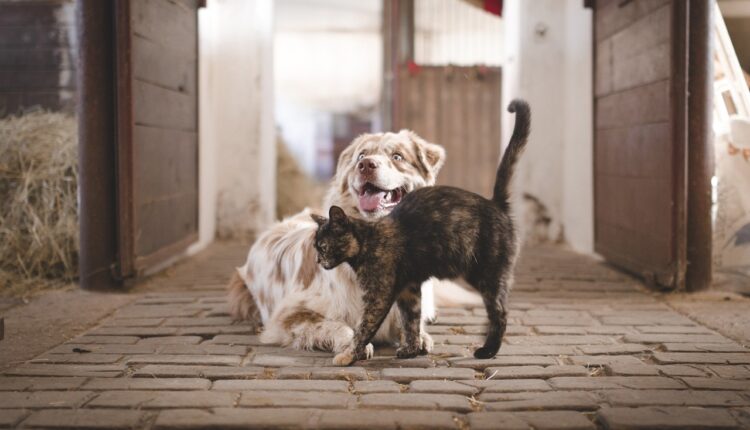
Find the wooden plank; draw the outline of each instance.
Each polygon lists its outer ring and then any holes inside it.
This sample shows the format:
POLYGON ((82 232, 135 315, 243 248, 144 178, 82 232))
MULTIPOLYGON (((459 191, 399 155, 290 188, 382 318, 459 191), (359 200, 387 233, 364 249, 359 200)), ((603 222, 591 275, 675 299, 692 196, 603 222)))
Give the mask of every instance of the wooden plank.
POLYGON ((37 0, 35 1, 8 1, 0 2, 0 27, 6 27, 45 26, 61 24, 74 25, 74 20, 73 16, 62 14, 56 14, 56 11, 62 7, 68 1, 60 0, 43 1, 37 0))
POLYGON ((182 51, 175 51, 167 49, 136 34, 133 38, 133 72, 136 79, 179 92, 194 95, 197 91, 197 63, 195 57, 186 54, 182 51))
POLYGON ((43 27, 0 27, 0 47, 9 47, 7 48, 21 47, 50 48, 65 46, 70 46, 70 42, 68 38, 71 29, 66 26, 45 26, 43 27))
POLYGON ((662 122, 653 124, 638 125, 629 127, 615 128, 596 131, 595 138, 599 149, 596 154, 595 165, 595 174, 602 174, 655 178, 662 177, 666 169, 671 169, 670 130, 670 122, 662 122), (649 154, 645 158, 643 154, 649 154))
POLYGON ((604 129, 668 121, 670 117, 670 80, 663 80, 657 82, 621 92, 611 94, 598 99, 595 107, 597 118, 596 129, 604 129))
POLYGON ((164 0, 132 0, 132 9, 133 31, 137 35, 155 42, 166 48, 177 51, 192 58, 197 58, 196 40, 197 28, 197 10, 188 8, 181 4, 164 0))
POLYGON ((135 177, 135 188, 136 204, 143 204, 195 190, 198 182, 198 148, 197 133, 175 130, 136 126, 134 130, 134 150, 135 162, 140 172, 149 172, 135 177))
POLYGON ((198 221, 197 190, 178 195, 162 200, 158 200, 137 206, 136 243, 136 255, 141 256, 146 256, 164 247, 179 241, 197 231, 198 221))
POLYGON ((190 95, 174 91, 135 79, 133 83, 135 124, 149 126, 191 131, 197 131, 197 99, 194 95, 190 95))
POLYGON ((595 40, 600 41, 617 33, 642 17, 670 2, 670 0, 642 0, 624 1, 620 0, 605 2, 598 0, 596 5, 595 22, 595 40))

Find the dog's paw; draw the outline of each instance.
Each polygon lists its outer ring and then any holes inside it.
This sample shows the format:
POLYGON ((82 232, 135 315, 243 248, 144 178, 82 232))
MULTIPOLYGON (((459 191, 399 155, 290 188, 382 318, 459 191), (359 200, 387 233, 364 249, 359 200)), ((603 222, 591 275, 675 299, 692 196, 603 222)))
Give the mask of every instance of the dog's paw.
POLYGON ((428 354, 433 350, 434 346, 434 342, 431 336, 426 332, 422 331, 420 334, 420 348, 419 353, 423 355, 428 354))
POLYGON ((348 366, 352 364, 356 359, 353 349, 349 348, 340 353, 335 356, 332 361, 334 365, 339 366, 348 366))

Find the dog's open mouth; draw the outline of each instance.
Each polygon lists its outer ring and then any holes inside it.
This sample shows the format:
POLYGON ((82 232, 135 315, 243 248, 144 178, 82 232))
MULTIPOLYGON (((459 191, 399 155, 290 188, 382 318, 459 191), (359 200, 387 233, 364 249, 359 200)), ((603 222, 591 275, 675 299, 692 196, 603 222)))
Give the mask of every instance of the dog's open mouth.
POLYGON ((385 209, 390 209, 398 204, 406 193, 403 187, 396 188, 391 190, 382 189, 368 182, 361 189, 359 193, 359 206, 363 211, 372 212, 385 209))

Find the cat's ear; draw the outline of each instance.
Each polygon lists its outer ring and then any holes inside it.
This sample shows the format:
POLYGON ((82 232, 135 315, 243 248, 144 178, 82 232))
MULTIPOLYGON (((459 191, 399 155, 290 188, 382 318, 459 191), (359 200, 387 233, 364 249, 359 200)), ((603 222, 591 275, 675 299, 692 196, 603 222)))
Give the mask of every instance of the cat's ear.
POLYGON ((328 219, 322 216, 316 214, 312 214, 312 212, 310 215, 313 220, 320 226, 324 225, 328 220, 328 219))
POLYGON ((347 220, 347 216, 343 210, 343 209, 339 207, 334 205, 329 210, 329 217, 332 223, 339 224, 344 224, 347 220))

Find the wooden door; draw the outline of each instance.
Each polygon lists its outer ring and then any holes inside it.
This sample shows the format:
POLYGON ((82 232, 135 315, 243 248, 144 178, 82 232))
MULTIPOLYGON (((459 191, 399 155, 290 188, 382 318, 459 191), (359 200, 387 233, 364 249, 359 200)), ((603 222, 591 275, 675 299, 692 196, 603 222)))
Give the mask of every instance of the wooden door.
POLYGON ((678 0, 596 0, 594 9, 595 59, 595 170, 595 250, 611 262, 639 274, 651 282, 666 287, 678 287, 684 283, 686 252, 686 233, 687 57, 686 2, 678 0))
POLYGON ((197 65, 198 51, 197 0, 118 0, 116 15, 117 70, 118 212, 119 263, 122 277, 128 277, 147 271, 181 252, 198 237, 198 116, 197 65))
POLYGON ((402 66, 398 78, 398 100, 394 110, 396 130, 403 128, 411 129, 427 140, 441 145, 447 150, 446 162, 438 176, 438 183, 455 186, 475 192, 486 197, 491 197, 495 179, 495 174, 499 161, 501 142, 500 128, 501 114, 501 69, 493 67, 421 66, 416 69, 402 66))

